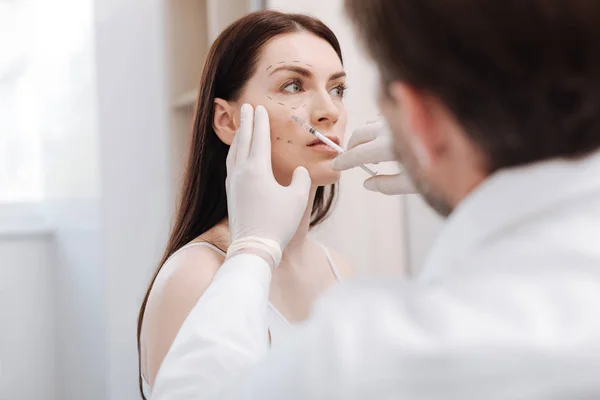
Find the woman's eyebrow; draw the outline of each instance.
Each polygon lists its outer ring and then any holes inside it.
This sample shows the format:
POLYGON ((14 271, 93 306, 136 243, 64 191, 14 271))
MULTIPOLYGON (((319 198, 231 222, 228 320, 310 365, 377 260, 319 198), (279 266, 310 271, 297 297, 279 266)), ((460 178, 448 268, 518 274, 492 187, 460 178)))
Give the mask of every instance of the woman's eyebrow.
POLYGON ((269 76, 270 76, 280 71, 289 71, 297 73, 305 77, 309 77, 312 76, 312 72, 306 68, 295 65, 282 65, 270 71, 269 76))
MULTIPOLYGON (((269 76, 281 71, 289 71, 297 73, 300 75, 308 78, 312 76, 312 72, 308 69, 300 66, 294 65, 282 65, 270 71, 269 76)), ((330 75, 328 81, 338 80, 336 79, 342 78, 347 76, 346 72, 342 71, 330 75)))
POLYGON ((342 78, 347 76, 346 72, 342 71, 335 73, 330 76, 329 81, 338 80, 336 79, 342 78))

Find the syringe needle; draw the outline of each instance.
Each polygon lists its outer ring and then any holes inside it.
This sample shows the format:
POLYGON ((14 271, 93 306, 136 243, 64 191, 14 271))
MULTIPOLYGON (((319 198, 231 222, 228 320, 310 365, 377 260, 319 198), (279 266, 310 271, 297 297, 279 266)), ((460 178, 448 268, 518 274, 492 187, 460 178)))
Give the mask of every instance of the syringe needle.
MULTIPOLYGON (((333 149, 340 154, 346 151, 341 147, 311 126, 302 119, 294 115, 290 116, 296 123, 309 132, 315 136, 325 144, 333 149)), ((378 173, 369 168, 364 165, 360 165, 361 170, 362 169, 372 176, 378 175, 376 174, 378 173)))

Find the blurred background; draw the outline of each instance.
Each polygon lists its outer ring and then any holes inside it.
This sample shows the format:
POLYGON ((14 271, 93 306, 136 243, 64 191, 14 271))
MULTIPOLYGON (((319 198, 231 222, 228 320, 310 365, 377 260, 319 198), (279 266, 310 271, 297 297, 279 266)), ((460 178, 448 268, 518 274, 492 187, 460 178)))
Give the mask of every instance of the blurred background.
MULTIPOLYGON (((375 101, 376 75, 373 67, 361 52, 342 12, 342 0, 0 0, 0 400, 138 399, 137 383, 136 326, 139 304, 165 245, 189 136, 197 84, 207 49, 223 27, 248 12, 264 8, 307 13, 320 18, 334 30, 342 45, 350 88, 346 102, 349 116, 349 132, 377 116, 375 101)), ((409 275, 418 270, 441 224, 415 195, 396 199, 363 191, 364 172, 358 169, 343 176, 336 213, 314 235, 352 260, 360 274, 409 275)))

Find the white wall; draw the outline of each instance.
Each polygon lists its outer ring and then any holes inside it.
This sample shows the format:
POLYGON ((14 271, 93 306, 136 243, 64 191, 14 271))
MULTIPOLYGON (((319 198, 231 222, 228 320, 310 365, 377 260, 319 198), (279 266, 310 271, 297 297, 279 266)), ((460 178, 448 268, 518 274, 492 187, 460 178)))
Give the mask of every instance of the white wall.
MULTIPOLYGON (((13 304, 21 304, 22 322, 18 345, 29 348, 24 359, 30 369, 13 370, 18 376, 20 389, 38 393, 34 398, 52 398, 43 388, 49 384, 36 376, 40 367, 53 372, 57 399, 105 399, 105 340, 104 289, 98 237, 99 157, 96 106, 92 10, 93 0, 30 1, 33 5, 27 17, 29 40, 28 74, 20 89, 29 106, 25 111, 28 128, 40 134, 43 159, 44 211, 52 231, 52 243, 46 242, 24 231, 18 241, 0 241, 3 251, 10 253, 0 255, 4 274, 3 284, 17 283, 11 290, 19 290, 20 299, 14 298, 18 292, 11 292, 13 304), (41 288, 56 294, 51 302, 40 299, 41 288), (38 320, 50 324, 51 317, 55 333, 40 329, 38 320), (53 365, 48 365, 44 351, 54 351, 53 365), (37 335, 46 335, 52 342, 45 341, 42 349, 37 335), (39 351, 40 362, 29 356, 31 351, 39 351)), ((10 399, 30 398, 13 395, 10 399)), ((12 343, 3 339, 0 344, 12 343)))
POLYGON ((0 353, 5 378, 0 379, 0 399, 118 400, 139 398, 135 334, 138 308, 145 288, 163 247, 169 219, 166 111, 164 37, 163 0, 55 0, 51 2, 41 1, 38 13, 40 24, 61 22, 60 29, 46 29, 40 62, 48 69, 40 70, 41 85, 36 88, 38 95, 30 116, 42 132, 44 153, 45 213, 50 219, 53 242, 0 240, 0 291, 1 301, 0 353), (6 315, 13 304, 19 304, 18 312, 6 315), (48 293, 56 293, 51 302, 46 299, 48 293), (5 321, 16 326, 8 330, 5 321))
POLYGON ((169 219, 169 184, 167 100, 164 44, 165 30, 164 0, 98 0, 95 4, 95 25, 101 160, 101 214, 102 250, 106 283, 108 390, 107 399, 121 400, 140 398, 137 386, 138 375, 136 337, 137 315, 143 294, 165 244, 169 219))
POLYGON ((83 398, 97 400, 105 399, 106 386, 104 289, 98 225, 98 201, 100 194, 96 90, 93 26, 93 0, 56 0, 50 3, 41 1, 38 8, 40 23, 44 23, 45 45, 48 49, 45 62, 54 66, 45 74, 49 82, 38 106, 36 118, 42 131, 44 155, 45 195, 46 214, 54 231, 55 263, 51 266, 56 292, 56 360, 57 398, 62 399, 83 398), (47 21, 60 21, 61 29, 51 29, 47 21))
MULTIPOLYGON (((408 267, 403 224, 404 224, 403 199, 396 197, 388 197, 366 191, 362 186, 362 182, 367 176, 364 171, 357 169, 344 173, 341 181, 339 202, 333 215, 318 232, 319 239, 328 244, 346 256, 361 272, 369 274, 392 274, 405 273, 408 267), (356 245, 357 240, 361 245, 356 245)), ((324 22, 333 30, 341 44, 350 89, 345 102, 349 114, 347 139, 355 128, 377 118, 377 110, 375 102, 376 78, 376 71, 358 47, 349 23, 345 18, 342 10, 343 0, 307 0, 303 1, 281 0, 267 0, 268 8, 289 12, 299 12, 316 16, 324 22)), ((382 166, 377 166, 381 172, 385 172, 382 166)))
POLYGON ((60 398, 55 395, 55 357, 53 264, 52 238, 44 232, 35 233, 18 231, 5 232, 6 225, 0 228, 0 400, 35 400, 39 399, 52 400, 60 398))
POLYGON ((56 254, 55 261, 50 267, 54 277, 54 289, 56 293, 56 358, 57 398, 68 400, 82 398, 98 400, 106 399, 106 337, 104 283, 97 228, 88 226, 91 211, 73 202, 53 202, 54 219, 59 222, 55 228, 53 248, 56 254))

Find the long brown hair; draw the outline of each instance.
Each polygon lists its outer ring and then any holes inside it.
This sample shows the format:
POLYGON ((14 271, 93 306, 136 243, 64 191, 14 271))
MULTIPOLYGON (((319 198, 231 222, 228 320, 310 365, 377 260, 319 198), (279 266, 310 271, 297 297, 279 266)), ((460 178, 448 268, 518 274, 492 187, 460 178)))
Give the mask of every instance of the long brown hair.
MULTIPOLYGON (((269 40, 279 35, 302 31, 307 31, 327 41, 333 48, 343 63, 340 45, 334 33, 318 19, 300 14, 291 14, 274 11, 258 11, 247 15, 234 22, 221 33, 210 48, 202 73, 190 149, 179 204, 170 236, 163 256, 147 290, 140 308, 137 333, 138 359, 140 370, 140 390, 142 390, 140 340, 141 327, 149 295, 155 280, 165 262, 175 251, 212 228, 227 217, 227 200, 225 188, 226 172, 226 159, 229 147, 218 138, 213 128, 214 99, 219 98, 232 102, 239 98, 245 85, 255 72, 257 62, 261 54, 261 48, 269 40)), ((313 205, 310 226, 313 227, 326 219, 331 209, 335 195, 335 185, 318 188, 313 205)))

